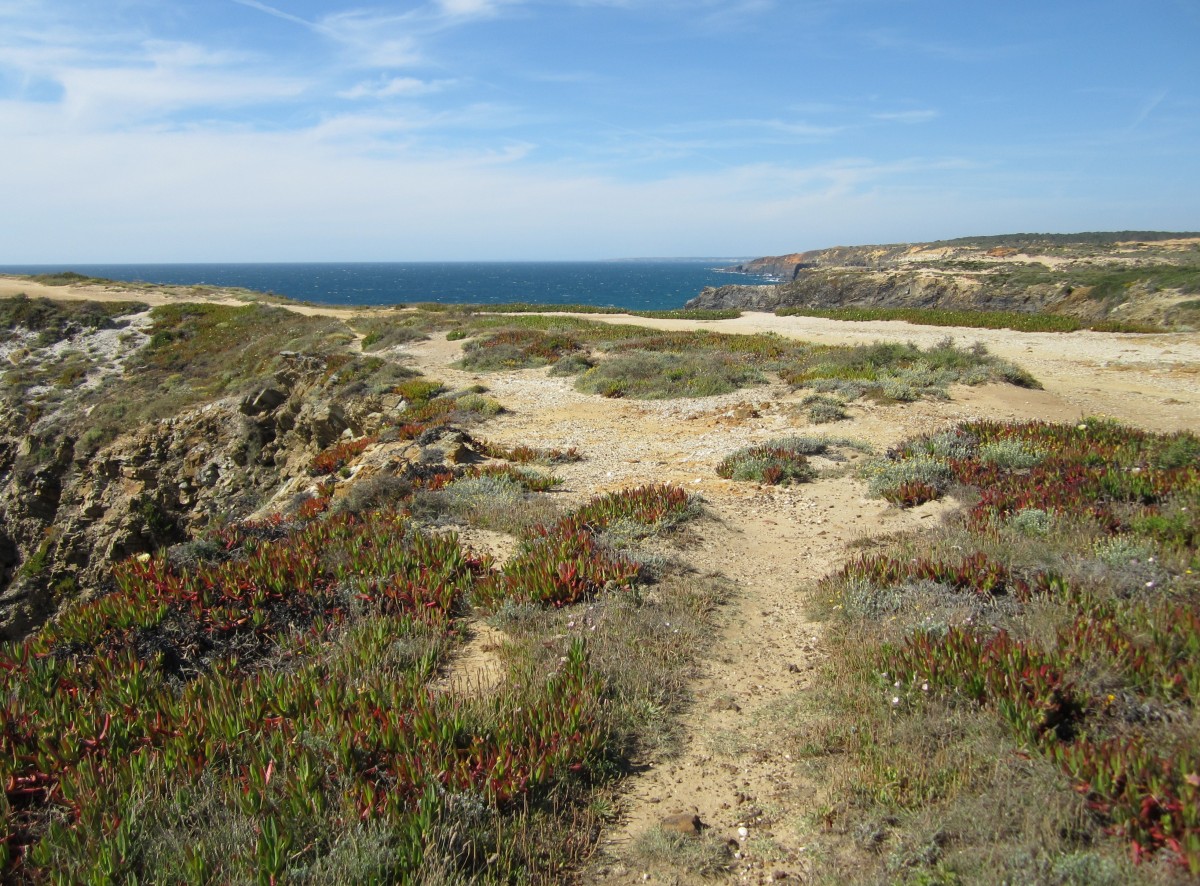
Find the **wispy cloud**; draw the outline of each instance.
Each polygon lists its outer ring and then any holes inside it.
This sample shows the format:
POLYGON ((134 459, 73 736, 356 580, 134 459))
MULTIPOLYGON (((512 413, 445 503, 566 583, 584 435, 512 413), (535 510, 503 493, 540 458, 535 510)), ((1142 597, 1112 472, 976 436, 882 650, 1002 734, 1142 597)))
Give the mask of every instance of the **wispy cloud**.
POLYGON ((1013 44, 977 44, 912 37, 898 30, 879 29, 868 32, 865 36, 868 43, 879 49, 893 50, 907 54, 923 55, 962 63, 980 63, 991 62, 1027 51, 1028 46, 1013 44))
MULTIPOLYGON (((180 4, 151 0, 0 0, 0 189, 23 212, 0 224, 0 258, 166 259, 576 257, 594 254, 769 252, 838 241, 936 234, 1024 225, 1051 230, 1069 205, 1096 206, 1094 194, 1125 186, 1127 202, 1160 211, 1154 227, 1195 227, 1197 96, 1186 52, 1156 65, 1163 37, 1184 27, 1139 21, 1142 33, 1090 19, 1085 28, 1065 12, 1033 22, 996 12, 993 29, 974 27, 975 19, 869 0, 238 0, 180 4), (1101 98, 1044 88, 1046 83, 1088 84, 1101 98), (941 231, 914 231, 913 219, 938 218, 941 231), (1119 56, 1131 63, 1107 77, 1103 59, 1119 56), (70 195, 72 213, 46 195, 70 195)), ((1078 229, 1101 227, 1081 212, 1070 223, 1078 229)))
POLYGON ((845 130, 846 126, 837 124, 818 124, 803 120, 792 120, 780 118, 738 118, 697 120, 682 124, 676 124, 662 128, 662 132, 669 135, 683 133, 721 133, 733 131, 743 134, 760 134, 764 132, 796 137, 801 140, 816 140, 828 138, 845 130))
POLYGON ((915 109, 902 111, 880 112, 871 115, 872 119, 884 122, 892 122, 908 124, 916 124, 930 122, 940 116, 938 111, 931 109, 915 109))
POLYGON ((1127 132, 1132 132, 1141 127, 1170 94, 1170 90, 1165 88, 1152 93, 1143 100, 1133 119, 1127 128, 1127 132))
POLYGON ((348 89, 338 92, 339 97, 350 99, 382 99, 412 97, 428 95, 443 91, 453 85, 454 80, 424 80, 413 77, 383 77, 361 82, 348 89))
POLYGON ((499 14, 504 7, 515 5, 521 0, 438 0, 437 7, 445 16, 455 19, 469 19, 492 18, 499 14))
POLYGON ((312 30, 320 30, 318 24, 257 0, 233 0, 234 3, 263 12, 279 19, 293 23, 312 30))

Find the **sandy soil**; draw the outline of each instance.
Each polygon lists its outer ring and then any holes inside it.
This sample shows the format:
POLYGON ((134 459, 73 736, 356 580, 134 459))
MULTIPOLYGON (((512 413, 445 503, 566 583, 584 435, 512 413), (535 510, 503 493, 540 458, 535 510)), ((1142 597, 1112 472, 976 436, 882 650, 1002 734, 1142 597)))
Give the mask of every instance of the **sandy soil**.
MULTIPOLYGON (((907 437, 970 418, 1073 420, 1085 414, 1106 414, 1153 430, 1200 427, 1200 334, 1125 336, 1093 333, 1051 334, 923 327, 891 322, 854 323, 750 313, 735 321, 671 321, 587 315, 594 319, 672 329, 706 328, 731 333, 767 332, 816 342, 849 343, 897 340, 929 345, 950 335, 961 343, 977 342, 1028 369, 1046 386, 1041 392, 1000 385, 955 389, 949 402, 853 406, 850 421, 810 428, 794 409, 799 398, 782 384, 768 385, 709 399, 657 402, 609 400, 577 393, 568 379, 550 378, 544 369, 480 375, 452 369, 461 347, 440 337, 402 350, 420 369, 452 386, 482 383, 510 410, 487 425, 486 436, 497 443, 579 447, 586 460, 556 469, 566 482, 560 495, 579 500, 603 490, 654 481, 674 481, 703 496, 712 517, 698 522, 681 557, 700 573, 726 575, 738 589, 722 626, 703 653, 703 674, 684 720, 686 739, 679 756, 651 764, 628 780, 616 821, 609 829, 584 879, 611 883, 692 882, 685 870, 648 870, 632 848, 637 838, 672 813, 697 814, 710 834, 733 842, 738 856, 728 882, 796 881, 811 869, 805 848, 814 826, 811 812, 822 787, 811 783, 778 734, 813 681, 822 655, 821 628, 804 615, 814 582, 842 562, 848 541, 934 525, 953 503, 941 502, 902 512, 865 496, 865 487, 837 462, 815 460, 833 475, 796 488, 771 488, 720 480, 713 469, 722 456, 738 447, 785 434, 823 432, 860 439, 882 449, 907 437)), ((182 300, 182 296, 96 287, 45 287, 0 277, 0 293, 107 299, 126 297, 153 303, 182 300)), ((481 628, 457 670, 457 678, 485 689, 495 681, 494 632, 481 628)), ((302 312, 345 316, 345 310, 303 307, 302 312)))

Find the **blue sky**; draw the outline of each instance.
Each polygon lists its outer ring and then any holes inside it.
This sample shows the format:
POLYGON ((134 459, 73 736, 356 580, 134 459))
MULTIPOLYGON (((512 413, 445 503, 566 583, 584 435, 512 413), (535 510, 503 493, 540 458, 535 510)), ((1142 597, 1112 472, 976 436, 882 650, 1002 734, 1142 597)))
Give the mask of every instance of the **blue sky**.
POLYGON ((898 0, 442 0, 378 3, 303 0, 0 0, 0 262, 582 259, 616 257, 765 255, 840 244, 907 241, 1004 232, 1200 228, 1200 4, 1193 0, 983 3, 898 0))

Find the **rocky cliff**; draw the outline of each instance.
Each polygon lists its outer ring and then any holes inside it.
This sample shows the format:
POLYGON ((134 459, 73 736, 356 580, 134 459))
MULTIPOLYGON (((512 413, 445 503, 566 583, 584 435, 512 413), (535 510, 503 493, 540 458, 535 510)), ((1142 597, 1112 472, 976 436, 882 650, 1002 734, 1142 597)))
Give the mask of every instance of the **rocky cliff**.
POLYGON ((900 307, 1050 312, 1096 321, 1107 317, 1168 323, 1196 323, 1195 294, 1200 291, 1200 239, 1191 234, 1144 240, 1105 240, 1106 235, 1093 234, 1074 242, 1059 236, 1040 240, 1037 235, 1014 235, 1010 242, 994 237, 968 241, 833 248, 757 259, 725 269, 730 272, 774 276, 784 281, 776 285, 734 285, 708 288, 686 304, 688 308, 774 310, 778 308, 900 307))
POLYGON ((10 303, 0 331, 0 356, 6 363, 0 402, 0 640, 20 636, 50 618, 65 600, 105 592, 114 561, 192 540, 209 528, 259 513, 284 511, 310 496, 330 497, 341 477, 312 477, 315 456, 342 442, 369 440, 376 451, 356 479, 377 473, 399 478, 428 471, 428 465, 459 460, 463 435, 452 427, 431 427, 418 443, 393 431, 409 404, 395 383, 414 374, 391 361, 354 355, 354 338, 343 325, 309 321, 274 308, 223 308, 193 315, 117 306, 82 316, 78 307, 29 302, 14 315, 10 303), (204 396, 208 378, 199 356, 188 357, 193 375, 177 359, 199 343, 211 350, 209 362, 223 370, 225 396, 204 396), (278 344, 296 341, 308 351, 278 349, 278 344), (115 427, 104 418, 118 415, 115 427))

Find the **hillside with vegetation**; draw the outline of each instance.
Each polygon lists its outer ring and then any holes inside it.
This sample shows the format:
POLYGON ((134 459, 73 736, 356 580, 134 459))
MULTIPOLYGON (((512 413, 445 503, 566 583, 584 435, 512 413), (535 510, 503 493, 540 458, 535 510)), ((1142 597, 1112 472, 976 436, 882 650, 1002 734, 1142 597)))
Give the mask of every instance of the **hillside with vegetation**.
POLYGON ((0 785, 0 878, 6 882, 517 883, 767 882, 866 883, 1175 883, 1200 875, 1196 694, 1200 441, 1192 432, 1200 345, 1194 334, 1143 337, 980 330, 977 338, 948 339, 944 329, 717 312, 630 316, 435 305, 366 310, 325 309, 205 290, 136 287, 69 278, 48 283, 61 298, 0 298, 0 785))
POLYGON ((1067 235, 1022 234, 966 238, 928 243, 833 248, 759 259, 725 269, 733 273, 766 275, 778 278, 778 285, 728 286, 707 289, 687 304, 690 308, 813 311, 859 310, 860 314, 864 310, 913 309, 932 311, 981 311, 1049 315, 1087 327, 1134 331, 1195 328, 1200 322, 1200 235, 1192 233, 1120 232, 1067 235))

